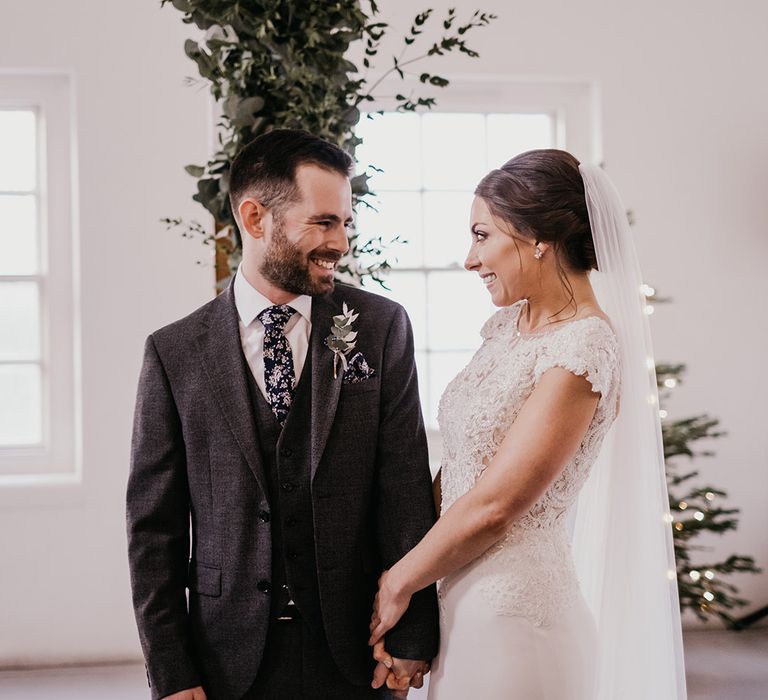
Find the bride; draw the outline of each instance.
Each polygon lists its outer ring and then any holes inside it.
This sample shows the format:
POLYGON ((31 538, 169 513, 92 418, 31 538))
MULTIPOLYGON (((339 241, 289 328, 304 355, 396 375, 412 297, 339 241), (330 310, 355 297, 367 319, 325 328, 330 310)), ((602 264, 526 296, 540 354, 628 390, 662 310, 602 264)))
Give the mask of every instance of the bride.
MULTIPOLYGON (((622 203, 603 172, 558 149, 524 152, 487 175, 477 187, 471 213, 471 246, 464 267, 480 276, 499 311, 483 325, 481 349, 445 390, 438 409, 445 454, 434 487, 442 516, 419 544, 381 577, 371 626, 375 657, 391 667, 384 634, 398 622, 415 592, 438 580, 441 611, 441 652, 431 672, 429 696, 432 700, 479 698, 486 700, 684 700, 685 696, 679 617, 667 507, 652 355, 640 289, 641 281, 622 203)), ((402 690, 422 683, 421 676, 402 677, 394 667, 386 681, 390 688, 402 690)))

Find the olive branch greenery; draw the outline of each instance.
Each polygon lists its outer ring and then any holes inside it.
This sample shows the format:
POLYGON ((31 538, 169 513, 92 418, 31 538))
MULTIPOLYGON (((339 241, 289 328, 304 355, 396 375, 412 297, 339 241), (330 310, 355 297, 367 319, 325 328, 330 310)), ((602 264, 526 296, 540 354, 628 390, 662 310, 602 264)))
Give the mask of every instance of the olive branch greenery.
POLYGON ((333 316, 333 325, 331 328, 331 333, 325 340, 326 344, 334 353, 333 377, 337 379, 337 365, 340 360, 345 372, 348 366, 346 357, 354 348, 356 345, 357 332, 352 331, 352 325, 357 319, 359 315, 344 302, 342 308, 343 313, 339 315, 333 316))
MULTIPOLYGON (((201 40, 187 39, 184 52, 196 65, 200 77, 187 79, 188 84, 208 87, 220 108, 215 151, 205 165, 187 165, 185 169, 197 181, 194 198, 214 217, 215 234, 201 224, 172 217, 161 219, 168 229, 180 228, 186 237, 201 237, 206 244, 215 246, 217 287, 222 288, 241 260, 241 243, 228 198, 230 164, 241 148, 255 137, 274 128, 303 128, 340 146, 353 156, 361 140, 353 131, 366 108, 377 101, 377 90, 389 76, 413 80, 417 87, 446 88, 450 81, 434 72, 412 72, 414 64, 455 52, 474 58, 479 54, 467 45, 466 36, 471 31, 488 25, 496 16, 478 10, 462 23, 453 8, 443 17, 441 38, 422 47, 424 30, 433 24, 433 9, 417 13, 404 37, 402 50, 376 71, 382 41, 391 27, 378 19, 379 9, 375 0, 309 0, 299 3, 282 0, 161 0, 161 7, 169 4, 183 14, 183 21, 206 32, 201 40), (363 41, 362 70, 346 58, 350 46, 363 41)), ((390 265, 385 256, 385 248, 399 237, 385 242, 381 236, 362 236, 354 229, 350 234, 350 252, 337 270, 342 278, 357 284, 367 277, 382 284, 390 265), (373 261, 363 266, 361 255, 373 261)), ((405 88, 395 96, 396 111, 411 112, 434 107, 437 99, 405 88)), ((371 164, 352 179, 353 205, 372 207, 368 181, 377 168, 371 164)))

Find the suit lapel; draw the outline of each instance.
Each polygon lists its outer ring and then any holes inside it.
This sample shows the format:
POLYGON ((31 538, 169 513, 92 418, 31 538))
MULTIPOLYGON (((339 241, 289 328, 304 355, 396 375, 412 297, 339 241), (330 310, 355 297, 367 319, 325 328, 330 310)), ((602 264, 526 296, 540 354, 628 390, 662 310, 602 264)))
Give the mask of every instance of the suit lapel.
POLYGON ((233 284, 228 287, 215 301, 209 315, 209 326, 197 339, 214 396, 242 452, 262 491, 266 494, 266 480, 260 452, 253 408, 248 387, 247 364, 242 353, 238 316, 234 300, 233 284))
POLYGON ((311 431, 310 459, 311 477, 313 479, 323 453, 334 418, 338 402, 342 381, 341 372, 334 380, 333 371, 334 353, 326 346, 324 340, 330 333, 333 316, 342 313, 341 307, 337 306, 331 294, 313 297, 312 314, 312 328, 310 340, 310 349, 312 357, 311 409, 310 413, 311 431))

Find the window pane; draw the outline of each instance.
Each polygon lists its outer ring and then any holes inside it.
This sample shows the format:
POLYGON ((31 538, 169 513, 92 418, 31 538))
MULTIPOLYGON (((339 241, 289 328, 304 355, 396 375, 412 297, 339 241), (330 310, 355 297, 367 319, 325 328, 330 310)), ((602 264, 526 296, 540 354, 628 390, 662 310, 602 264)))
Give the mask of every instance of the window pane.
POLYGON ((430 402, 430 410, 428 422, 431 427, 437 427, 437 417, 439 401, 447 386, 460 371, 467 365, 474 353, 470 352, 447 352, 430 354, 430 387, 431 391, 430 402))
POLYGON ((426 242, 426 264, 431 267, 444 267, 453 264, 463 265, 471 242, 469 231, 469 222, 471 205, 474 195, 470 192, 424 192, 424 227, 426 242))
POLYGON ((554 120, 549 114, 489 114, 487 120, 488 170, 497 168, 516 155, 529 150, 554 147, 554 120))
POLYGON ((38 242, 36 212, 36 199, 34 195, 17 196, 13 195, 0 195, 0 275, 19 275, 34 274, 38 272, 38 242))
POLYGON ((428 293, 429 305, 428 328, 430 349, 447 350, 469 350, 478 348, 481 341, 480 330, 493 311, 489 295, 478 275, 463 270, 454 272, 433 272, 428 275, 428 293))
POLYGON ((387 279, 387 284, 391 289, 385 290, 378 286, 371 286, 370 290, 380 294, 396 301, 404 306, 412 323, 416 349, 424 349, 426 345, 426 291, 425 276, 418 272, 401 272, 393 271, 387 279))
POLYGON ((0 282, 0 360, 22 360, 31 361, 38 360, 40 356, 40 323, 39 294, 37 282, 0 282))
POLYGON ((358 172, 363 172, 370 164, 384 171, 373 173, 369 185, 375 193, 385 189, 409 190, 421 188, 420 140, 421 126, 419 114, 386 113, 382 115, 374 115, 372 119, 362 118, 356 129, 356 134, 364 141, 356 148, 356 156, 358 163, 358 172))
MULTIPOLYGON (((385 256, 394 267, 421 267, 423 263, 422 218, 422 205, 420 192, 389 192, 383 191, 370 202, 378 211, 372 209, 364 205, 358 205, 357 227, 361 241, 381 236, 385 244, 398 234, 406 243, 395 242, 387 246, 385 256)), ((361 257, 360 264, 367 264, 365 259, 361 257)))
POLYGON ((473 191, 479 181, 486 172, 485 117, 479 114, 425 114, 423 118, 423 143, 424 183, 425 189, 447 189, 473 191))
POLYGON ((30 110, 0 110, 0 191, 27 191, 34 190, 36 185, 36 120, 35 113, 30 110))
POLYGON ((42 443, 42 407, 41 374, 40 367, 36 365, 0 365, 0 447, 37 445, 42 443))

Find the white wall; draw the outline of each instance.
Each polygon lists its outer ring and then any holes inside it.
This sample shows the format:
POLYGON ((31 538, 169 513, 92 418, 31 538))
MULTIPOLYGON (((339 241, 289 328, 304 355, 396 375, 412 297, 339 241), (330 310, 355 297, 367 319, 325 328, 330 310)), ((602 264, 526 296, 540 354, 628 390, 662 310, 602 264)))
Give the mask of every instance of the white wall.
POLYGON ((39 488, 13 494, 16 506, 7 505, 10 497, 3 493, 0 515, 0 664, 137 657, 138 645, 130 603, 124 527, 124 498, 133 404, 144 339, 149 332, 196 307, 212 295, 211 272, 194 264, 207 255, 204 247, 165 230, 158 220, 164 216, 199 216, 198 207, 190 199, 194 181, 182 170, 185 163, 205 161, 208 142, 207 93, 182 85, 183 77, 193 74, 194 65, 183 55, 183 42, 192 30, 171 7, 160 10, 159 2, 119 3, 113 0, 21 3, 2 0, 0 7, 0 67, 71 69, 75 76, 78 145, 82 315, 83 487, 43 493, 39 488))
MULTIPOLYGON (((206 253, 199 245, 165 232, 157 220, 163 215, 203 216, 189 198, 194 181, 181 171, 184 164, 203 161, 208 151, 209 125, 206 93, 181 84, 195 69, 182 52, 183 41, 192 31, 172 8, 159 9, 159 2, 122 4, 114 0, 22 3, 0 0, 0 67, 72 68, 76 77, 82 294, 84 484, 78 494, 20 494, 17 505, 0 507, 0 664, 129 658, 139 653, 130 605, 123 519, 131 414, 143 339, 148 332, 196 307, 211 295, 210 271, 193 264, 206 253)), ((483 52, 480 61, 449 57, 438 64, 442 71, 598 81, 602 93, 603 149, 607 166, 637 218, 637 239, 646 278, 676 303, 658 309, 652 321, 658 358, 689 363, 689 377, 670 407, 674 416, 708 411, 722 418, 730 436, 716 444, 717 457, 701 463, 702 471, 743 509, 740 531, 715 543, 719 552, 743 551, 768 566, 765 463, 768 450, 766 403, 768 380, 760 365, 768 350, 768 332, 763 321, 768 280, 761 274, 768 247, 764 234, 766 169, 768 98, 764 85, 766 6, 758 0, 740 3, 737 10, 716 2, 632 3, 544 1, 512 3, 487 0, 481 5, 501 18, 469 39, 483 52)), ((768 574, 738 581, 756 607, 768 603, 768 574)), ((383 18, 405 27, 414 9, 410 2, 391 0, 383 3, 383 18)), ((431 0, 438 11, 453 3, 431 0)))

